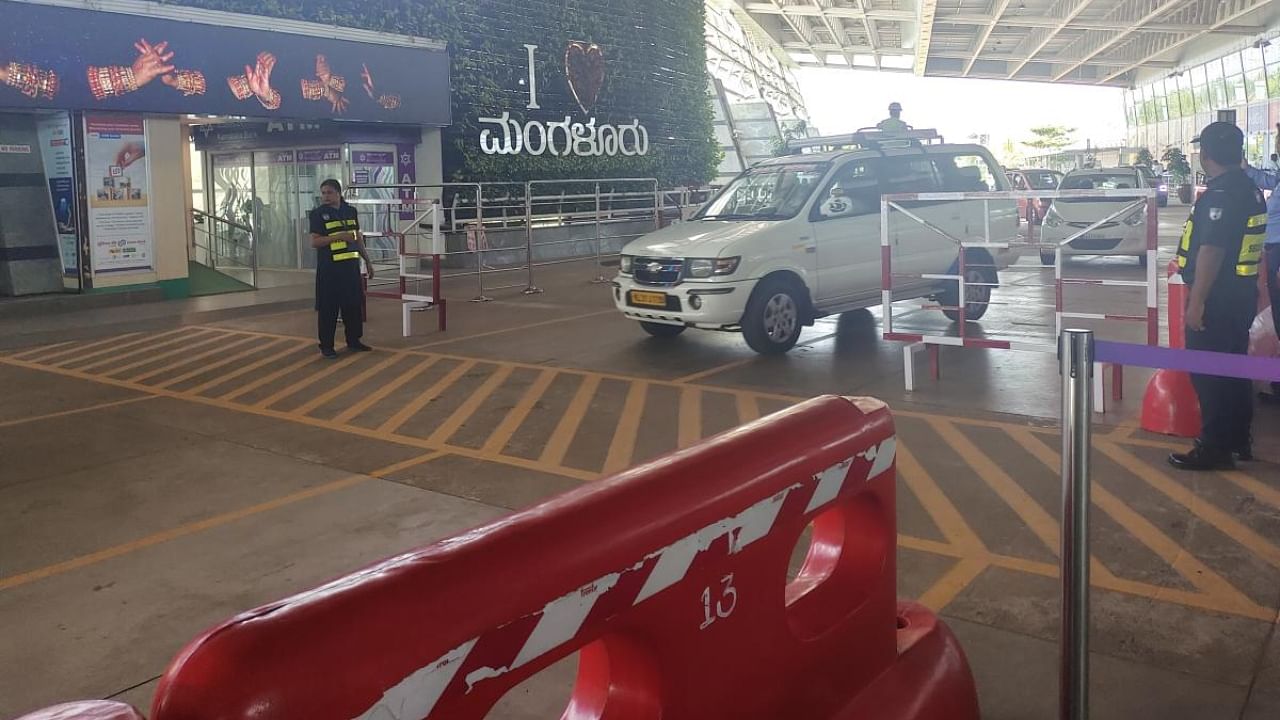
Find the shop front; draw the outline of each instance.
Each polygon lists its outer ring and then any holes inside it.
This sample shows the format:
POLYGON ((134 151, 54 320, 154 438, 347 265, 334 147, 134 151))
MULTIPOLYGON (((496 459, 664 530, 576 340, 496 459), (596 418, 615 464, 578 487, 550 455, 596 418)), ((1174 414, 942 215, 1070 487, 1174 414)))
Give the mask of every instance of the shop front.
POLYGON ((347 183, 440 181, 440 129, 450 124, 449 58, 442 43, 419 38, 293 21, 132 1, 0 0, 0 173, 0 296, 160 287, 169 297, 188 294, 197 263, 222 271, 216 259, 196 251, 198 231, 213 221, 238 232, 220 234, 247 255, 246 266, 298 272, 315 264, 306 239, 306 213, 317 204, 319 182, 332 176, 347 183))

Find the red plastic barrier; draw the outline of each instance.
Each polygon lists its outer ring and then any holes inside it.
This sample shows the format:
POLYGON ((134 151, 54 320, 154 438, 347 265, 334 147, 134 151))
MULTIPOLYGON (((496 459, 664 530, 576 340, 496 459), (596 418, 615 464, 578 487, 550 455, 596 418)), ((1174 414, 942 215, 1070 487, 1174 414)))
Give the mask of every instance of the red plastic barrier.
POLYGON ((154 720, 328 718, 472 720, 483 717, 503 695, 542 669, 580 649, 579 672, 565 718, 620 720, 804 719, 976 720, 979 712, 972 677, 956 638, 926 609, 896 602, 895 437, 890 411, 879 401, 823 397, 482 528, 381 563, 307 593, 244 614, 200 637, 181 652, 161 681, 153 707, 154 720), (800 576, 788 583, 787 570, 794 547, 811 524, 812 540, 800 576))

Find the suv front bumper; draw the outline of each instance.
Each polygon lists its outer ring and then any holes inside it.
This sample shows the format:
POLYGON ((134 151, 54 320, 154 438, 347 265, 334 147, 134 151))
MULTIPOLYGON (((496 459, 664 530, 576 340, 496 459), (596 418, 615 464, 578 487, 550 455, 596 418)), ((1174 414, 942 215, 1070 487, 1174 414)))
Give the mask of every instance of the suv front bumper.
POLYGON ((612 283, 615 306, 627 317, 633 320, 695 327, 704 329, 729 330, 738 328, 755 281, 749 280, 734 282, 685 282, 667 287, 638 284, 633 278, 619 275, 612 283))

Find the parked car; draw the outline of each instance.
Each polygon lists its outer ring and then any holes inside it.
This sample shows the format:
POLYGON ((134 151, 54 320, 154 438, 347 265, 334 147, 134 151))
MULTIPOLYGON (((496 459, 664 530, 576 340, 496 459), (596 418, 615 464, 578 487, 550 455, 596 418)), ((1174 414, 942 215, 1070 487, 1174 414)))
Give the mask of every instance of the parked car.
MULTIPOLYGON (((1006 170, 1006 176, 1009 180, 1013 189, 1017 191, 1050 190, 1056 190, 1063 176, 1061 172, 1050 170, 1033 168, 1006 170)), ((1018 199, 1017 204, 1020 217, 1025 218, 1029 225, 1035 225, 1040 223, 1048 206, 1048 202, 1040 199, 1018 199)))
MULTIPOLYGON (((742 332, 749 346, 761 353, 784 353, 796 344, 803 327, 824 316, 874 306, 882 302, 881 195, 895 193, 1007 190, 1009 185, 989 151, 980 145, 928 143, 931 131, 904 133, 859 133, 840 142, 830 138, 805 139, 807 146, 846 148, 770 159, 742 173, 688 221, 644 236, 624 246, 614 292, 616 307, 654 337, 674 337, 689 328, 742 332)), ((983 202, 926 200, 901 204, 913 214, 955 237, 982 241, 987 225, 1007 238, 1017 233, 1019 221, 1013 201, 989 201, 990 217, 984 217, 983 202)), ((896 271, 911 274, 954 274, 958 269, 959 246, 899 212, 890 214, 890 235, 896 271)), ((966 282, 997 284, 997 270, 1016 259, 1012 250, 967 249, 966 282)), ((895 299, 929 297, 951 306, 959 305, 958 283, 921 278, 895 281, 895 299)), ((965 319, 976 320, 985 313, 992 288, 978 285, 966 289, 965 319)), ((948 317, 958 321, 958 311, 946 310, 948 317)))
MULTIPOLYGON (((1122 216, 1106 222, 1096 229, 1064 246, 1060 242, 1134 202, 1136 198, 1061 198, 1051 202, 1043 223, 1042 242, 1056 244, 1069 255, 1129 255, 1138 257, 1142 267, 1147 263, 1147 236, 1146 207, 1138 207, 1122 216)), ((1118 168, 1074 170, 1065 176, 1059 190, 1148 189, 1143 173, 1131 167, 1118 168)), ((1051 265, 1055 259, 1055 249, 1041 249, 1042 264, 1051 265)))
POLYGON ((1160 207, 1167 207, 1169 195, 1169 184, 1166 179, 1156 174, 1152 168, 1144 165, 1138 165, 1136 166, 1122 166, 1134 168, 1143 175, 1144 180, 1149 188, 1155 188, 1157 191, 1157 205, 1160 207))

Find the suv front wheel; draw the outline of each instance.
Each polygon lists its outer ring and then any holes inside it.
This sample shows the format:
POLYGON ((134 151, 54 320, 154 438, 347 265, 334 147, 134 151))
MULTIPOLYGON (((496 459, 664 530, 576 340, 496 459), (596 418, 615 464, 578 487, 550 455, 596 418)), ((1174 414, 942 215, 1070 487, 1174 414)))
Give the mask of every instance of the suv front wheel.
POLYGON ((760 283, 752 293, 741 322, 743 334, 748 345, 755 351, 762 354, 781 354, 790 350, 797 342, 804 323, 804 293, 795 282, 789 282, 780 278, 768 278, 760 283))

